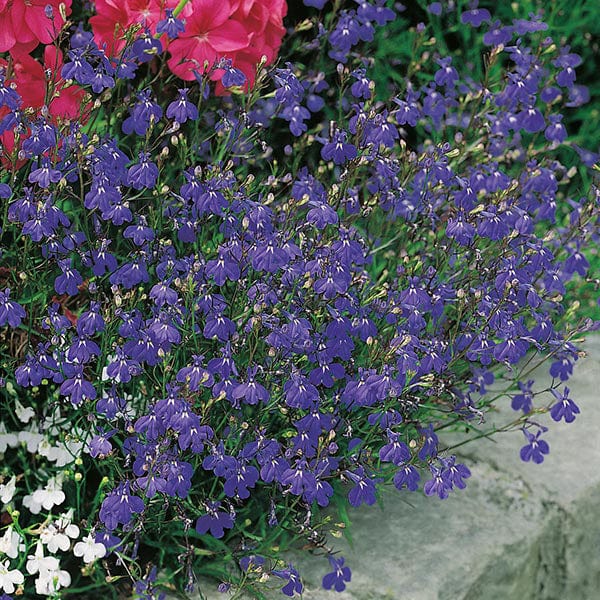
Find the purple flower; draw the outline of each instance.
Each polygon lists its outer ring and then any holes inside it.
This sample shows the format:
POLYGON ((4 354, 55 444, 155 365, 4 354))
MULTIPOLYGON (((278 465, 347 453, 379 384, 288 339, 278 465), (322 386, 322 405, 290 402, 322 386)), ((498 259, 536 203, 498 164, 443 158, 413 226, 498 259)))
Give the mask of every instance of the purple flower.
POLYGON ((84 337, 76 336, 67 351, 67 359, 72 362, 83 364, 89 362, 92 358, 100 355, 100 347, 94 342, 84 337))
POLYGON ((253 488, 258 480, 259 476, 258 470, 254 467, 240 464, 226 475, 227 478, 224 484, 224 493, 229 497, 237 497, 243 499, 249 498, 250 494, 248 488, 253 488))
POLYGON ((139 162, 128 169, 127 183, 135 189, 137 190, 141 190, 145 188, 152 189, 156 184, 159 174, 159 170, 155 163, 150 160, 150 154, 145 152, 140 152, 139 157, 139 162))
POLYGON ((73 405, 77 405, 88 399, 93 401, 96 397, 97 393, 92 383, 84 378, 83 371, 83 365, 66 363, 63 367, 64 372, 67 377, 59 388, 60 394, 69 398, 73 405))
POLYGON ((83 278, 76 269, 72 268, 70 259, 67 259, 58 261, 58 265, 62 272, 62 274, 56 277, 54 284, 54 288, 57 294, 67 294, 71 296, 77 295, 79 291, 79 287, 83 282, 83 278))
POLYGON ((574 251, 576 252, 572 252, 565 262, 564 267, 565 273, 572 274, 576 272, 582 277, 585 277, 590 267, 590 265, 586 257, 578 250, 574 251))
POLYGON ((153 230, 145 225, 143 221, 135 225, 131 225, 125 228, 123 232, 123 237, 130 239, 138 246, 143 246, 147 242, 154 240, 155 234, 153 230))
POLYGON ((283 472, 280 482, 283 485, 290 485, 290 492, 295 495, 300 495, 314 493, 316 486, 316 479, 314 474, 309 469, 308 462, 304 459, 298 459, 293 467, 283 472))
POLYGON ((7 322, 9 326, 14 328, 18 327, 26 316, 25 310, 23 309, 21 305, 9 298, 10 294, 10 289, 5 287, 5 291, 0 291, 0 327, 6 326, 7 322))
POLYGON ((172 119, 176 122, 181 124, 186 122, 189 119, 195 122, 198 118, 198 111, 195 105, 186 98, 190 90, 185 88, 180 88, 178 91, 179 95, 178 99, 170 103, 167 108, 166 114, 167 118, 172 119))
POLYGON ((446 499, 452 489, 452 483, 446 470, 442 470, 432 465, 430 468, 432 475, 432 479, 425 482, 423 490, 424 490, 425 495, 430 496, 437 494, 440 499, 446 499))
POLYGON ((334 134, 332 141, 325 143, 321 150, 321 155, 323 159, 328 161, 333 160, 334 163, 339 165, 343 164, 347 161, 352 160, 357 157, 357 150, 355 145, 346 142, 347 136, 346 132, 337 130, 334 134))
POLYGON ((171 40, 176 38, 185 31, 185 26, 182 20, 175 17, 172 9, 167 8, 165 11, 166 18, 158 22, 156 26, 156 32, 159 34, 166 34, 171 40))
POLYGON ((231 61, 227 60, 227 64, 221 66, 224 72, 221 78, 221 82, 224 87, 227 88, 238 86, 243 86, 247 81, 246 75, 239 69, 231 66, 231 61))
POLYGON ((349 502, 352 506, 357 507, 364 503, 368 505, 372 505, 376 502, 375 485, 375 481, 365 475, 364 471, 361 466, 356 472, 346 471, 344 472, 355 485, 348 494, 348 498, 349 502))
POLYGON ((351 92, 354 97, 358 99, 370 99, 372 91, 371 86, 371 80, 366 77, 366 72, 364 68, 354 70, 351 74, 356 81, 351 85, 351 92))
POLYGON ((292 597, 296 594, 302 594, 304 588, 297 570, 289 563, 288 568, 281 570, 273 570, 272 574, 283 579, 287 579, 287 583, 281 588, 281 592, 287 596, 292 597))
POLYGON ((251 555, 242 557, 239 561, 240 568, 245 572, 252 571, 258 571, 261 566, 265 564, 265 558, 259 555, 251 555))
POLYGON ((575 415, 580 413, 580 410, 573 400, 568 397, 570 390, 566 386, 561 394, 552 388, 551 392, 558 401, 553 406, 550 411, 552 418, 557 422, 564 418, 565 422, 569 423, 575 421, 575 415))
POLYGON ((512 39, 513 29, 511 26, 503 26, 500 21, 496 21, 490 28, 483 38, 484 44, 494 46, 499 46, 507 43, 512 39))
POLYGON ((324 589, 330 589, 333 587, 338 592, 342 592, 346 587, 346 582, 351 582, 351 569, 344 565, 344 557, 336 558, 331 555, 328 558, 333 571, 323 576, 322 585, 324 589))
POLYGON ((445 480, 450 482, 453 485, 460 489, 464 489, 467 486, 464 480, 471 476, 470 470, 463 464, 454 462, 456 457, 452 456, 448 459, 443 459, 444 469, 443 476, 445 480))
POLYGON ((250 254, 253 268, 258 271, 265 271, 271 273, 275 273, 285 265, 289 259, 287 253, 283 249, 278 247, 275 238, 269 238, 264 242, 256 245, 250 254))
POLYGON ((203 331, 204 338, 211 339, 215 337, 224 342, 228 340, 236 331, 236 325, 232 320, 222 315, 212 315, 207 318, 203 331))
POLYGON ((155 55, 160 55, 162 52, 162 43, 152 35, 147 28, 140 36, 136 38, 129 50, 128 54, 134 59, 141 63, 149 62, 153 59, 155 55))
POLYGON ((233 391, 232 395, 235 400, 244 398, 245 404, 254 405, 260 402, 268 402, 270 397, 269 393, 264 386, 254 380, 257 371, 257 367, 247 369, 247 382, 239 384, 233 391))
POLYGON ((442 4, 439 2, 433 2, 427 6, 427 11, 431 14, 435 15, 436 16, 440 16, 442 13, 442 4))
POLYGON ((554 378, 560 378, 561 381, 565 381, 569 379, 573 372, 573 363, 571 359, 567 356, 560 357, 550 365, 549 374, 554 378))
POLYGON ((214 537, 218 539, 223 537, 225 529, 231 529, 234 525, 234 517, 229 513, 219 509, 222 507, 220 502, 209 502, 206 506, 207 514, 198 518, 195 528, 198 533, 202 535, 208 532, 214 537))
POLYGON ((418 432, 423 436, 423 445, 419 451, 418 456, 421 460, 425 460, 428 456, 433 457, 437 456, 438 438, 433 429, 433 425, 429 423, 427 429, 422 429, 418 432))
POLYGON ((409 447, 399 440, 399 435, 388 430, 388 437, 389 443, 382 447, 379 452, 379 457, 382 462, 391 462, 396 465, 399 466, 411 459, 409 447))
POLYGON ((532 410, 533 406, 533 397, 532 386, 534 382, 532 379, 524 383, 520 381, 517 383, 522 393, 513 396, 511 406, 513 410, 522 410, 526 414, 532 410))
POLYGON ((48 158, 44 158, 40 167, 34 170, 29 174, 28 181, 31 183, 37 183, 40 187, 45 189, 50 187, 51 183, 57 183, 62 178, 62 174, 59 170, 51 168, 50 162, 48 158))
POLYGON ((163 114, 162 108, 150 99, 151 93, 149 90, 144 90, 137 95, 138 101, 134 106, 129 117, 123 123, 122 128, 124 133, 130 134, 134 132, 139 136, 144 136, 152 123, 159 121, 163 114))
POLYGON ((471 10, 465 11, 461 16, 461 20, 463 24, 469 24, 475 27, 479 27, 483 23, 489 21, 491 18, 490 12, 486 9, 480 9, 476 8, 471 10))
POLYGON ((186 498, 191 487, 191 480, 194 473, 194 468, 190 463, 176 460, 169 460, 163 470, 163 474, 166 480, 164 491, 168 495, 173 497, 186 498))
POLYGON ((420 479, 420 475, 415 466, 411 465, 405 465, 398 470, 395 475, 393 481, 396 488, 400 490, 405 486, 411 491, 416 491, 418 488, 418 483, 420 479))
POLYGON ((99 302, 93 301, 90 304, 90 308, 88 311, 84 311, 79 317, 76 325, 78 334, 81 336, 92 336, 97 333, 103 331, 105 327, 105 322, 100 312, 101 310, 101 306, 99 302))
POLYGON ((544 118, 541 112, 537 108, 530 107, 518 114, 518 121, 523 129, 530 133, 535 133, 543 130, 546 126, 544 118))
POLYGON ((567 137, 567 132, 563 124, 561 123, 562 119, 562 115, 550 115, 550 123, 545 130, 544 135, 547 140, 551 142, 560 143, 564 142, 567 137))
POLYGON ((122 539, 114 535, 107 531, 102 531, 100 532, 96 532, 94 539, 96 543, 100 543, 104 545, 107 551, 107 555, 114 551, 120 551, 121 547, 122 539))
POLYGON ((94 436, 89 443, 90 455, 95 458, 100 457, 102 458, 110 454, 112 450, 112 446, 109 439, 118 431, 114 429, 105 433, 102 428, 99 428, 100 433, 94 436))
POLYGON ((447 57, 436 60, 441 69, 436 71, 434 78, 435 81, 438 86, 442 86, 453 87, 459 79, 458 73, 455 68, 451 66, 452 61, 452 57, 447 57))
POLYGON ((544 440, 538 439, 542 432, 542 430, 540 430, 534 435, 525 429, 522 430, 527 440, 527 444, 521 448, 520 453, 521 459, 526 462, 530 460, 538 464, 542 463, 545 455, 549 454, 549 445, 544 440))
POLYGON ((121 484, 110 493, 104 500, 101 507, 99 515, 100 519, 109 531, 113 530, 120 524, 127 525, 131 520, 134 514, 142 512, 145 508, 143 500, 137 496, 131 494, 130 484, 127 482, 121 484))

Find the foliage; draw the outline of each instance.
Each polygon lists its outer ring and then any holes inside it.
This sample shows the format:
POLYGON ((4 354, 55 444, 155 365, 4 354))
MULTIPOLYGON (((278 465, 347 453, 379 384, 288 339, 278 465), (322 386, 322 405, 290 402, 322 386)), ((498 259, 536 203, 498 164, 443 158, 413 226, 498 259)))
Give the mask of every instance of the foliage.
MULTIPOLYGON (((302 593, 301 573, 285 561, 285 549, 301 543, 327 558, 332 570, 323 579, 324 588, 344 590, 351 571, 329 542, 347 526, 347 506, 374 505, 382 484, 441 498, 464 488, 471 472, 438 440, 440 430, 464 430, 464 442, 494 433, 485 427, 486 414, 499 402, 511 402, 516 418, 504 428, 523 429, 522 460, 541 463, 549 451, 539 413, 571 423, 580 411, 564 385, 580 355, 581 335, 598 326, 597 284, 588 275, 600 228, 600 195, 594 181, 595 148, 583 149, 585 137, 569 138, 565 124, 590 113, 575 69, 590 69, 562 40, 560 13, 550 12, 551 29, 537 15, 515 17, 460 3, 448 14, 440 3, 393 10, 383 2, 306 0, 303 14, 295 7, 276 63, 286 5, 271 0, 124 3, 123 12, 93 13, 88 5, 29 4, 31 28, 4 40, 0 97, 2 233, 0 278, 1 478, 0 592, 30 596, 159 598, 164 592, 191 593, 200 574, 216 579, 221 590, 262 596, 271 587, 290 597, 302 593), (533 393, 529 372, 547 360, 553 380, 549 389, 533 393), (192 71, 179 68, 187 56, 196 57, 192 71), (115 30, 114 44, 97 44, 115 30)), ((0 10, 1 19, 21 4, 17 0, 0 10)))

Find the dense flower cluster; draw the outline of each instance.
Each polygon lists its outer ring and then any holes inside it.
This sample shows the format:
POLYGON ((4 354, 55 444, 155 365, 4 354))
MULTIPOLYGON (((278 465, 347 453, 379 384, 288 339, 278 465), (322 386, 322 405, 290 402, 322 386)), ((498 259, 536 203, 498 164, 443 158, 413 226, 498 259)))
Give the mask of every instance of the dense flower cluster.
MULTIPOLYGON (((176 571, 178 589, 191 589, 197 569, 222 578, 221 589, 275 582, 288 597, 303 593, 301 575, 273 549, 287 531, 325 550, 332 570, 323 579, 324 588, 342 591, 351 579, 350 567, 328 547, 331 526, 319 511, 323 507, 374 505, 381 483, 442 498, 465 487, 471 472, 438 437, 440 428, 481 422, 496 396, 508 396, 526 439, 520 458, 540 463, 549 452, 537 414, 546 411, 556 421, 572 422, 580 411, 564 386, 579 355, 574 338, 595 324, 564 322, 568 282, 587 273, 586 243, 599 239, 600 192, 592 185, 584 197, 564 196, 574 173, 563 164, 561 151, 570 152, 560 110, 584 102, 585 90, 574 82, 578 55, 552 44, 537 16, 502 26, 484 9, 465 10, 460 19, 490 47, 485 84, 460 71, 449 55, 422 61, 385 103, 376 99, 370 64, 359 49, 396 15, 382 0, 350 2, 323 23, 317 17, 296 29, 302 53, 318 59, 264 69, 280 48, 284 0, 192 0, 180 3, 95 1, 96 14, 70 32, 68 48, 44 47, 48 69, 31 92, 25 82, 37 72, 24 56, 1 64, 0 95, 3 165, 0 196, 7 207, 2 225, 0 319, 3 418, 0 447, 9 467, 0 474, 0 499, 10 519, 0 538, 0 591, 55 595, 79 573, 94 580, 85 593, 123 577, 137 598, 160 598, 161 569, 176 571), (543 394, 533 391, 526 354, 549 361, 554 385, 543 394), (253 93, 221 96, 249 81, 253 93), (35 457, 37 470, 19 473, 35 457), (57 517, 68 498, 78 499, 57 517)), ((305 0, 306 6, 321 10, 327 2, 305 0)))

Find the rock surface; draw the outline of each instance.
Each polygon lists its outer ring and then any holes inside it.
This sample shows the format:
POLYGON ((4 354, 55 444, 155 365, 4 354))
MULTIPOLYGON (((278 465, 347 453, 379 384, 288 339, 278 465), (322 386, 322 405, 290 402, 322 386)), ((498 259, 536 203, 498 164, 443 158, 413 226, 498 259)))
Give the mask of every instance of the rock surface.
MULTIPOLYGON (((551 422, 549 415, 542 415, 538 421, 551 426, 544 437, 552 450, 541 465, 521 462, 518 452, 525 439, 520 431, 503 433, 462 446, 457 453, 473 472, 466 489, 454 491, 446 501, 426 497, 421 493, 399 493, 393 489, 383 493, 383 505, 351 511, 353 545, 338 539, 335 544, 353 571, 352 581, 343 593, 328 592, 320 588, 320 580, 330 567, 324 558, 306 555, 293 558, 306 583, 305 600, 596 600, 600 593, 600 370, 600 336, 590 337, 584 346, 589 356, 576 364, 574 377, 568 382, 572 397, 581 409, 581 415, 571 424, 551 422)), ((504 399, 505 406, 486 418, 486 425, 502 425, 514 419, 515 414, 504 399)), ((202 594, 209 600, 226 599, 229 595, 213 592, 215 584, 205 583, 202 594)), ((542 389, 550 383, 546 365, 536 376, 536 389, 542 389)), ((442 441, 450 446, 454 439, 447 435, 442 441)), ((278 592, 269 597, 285 598, 278 592)))

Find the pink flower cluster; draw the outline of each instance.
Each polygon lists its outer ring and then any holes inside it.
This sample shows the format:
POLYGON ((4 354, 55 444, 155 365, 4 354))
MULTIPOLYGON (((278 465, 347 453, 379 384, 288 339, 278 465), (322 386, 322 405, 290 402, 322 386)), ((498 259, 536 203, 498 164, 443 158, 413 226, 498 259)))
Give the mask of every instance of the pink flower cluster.
POLYGON ((39 43, 48 44, 55 40, 65 21, 61 15, 61 3, 63 15, 68 15, 71 11, 71 0, 0 0, 0 52, 14 51, 30 53, 39 43))
MULTIPOLYGON (((278 52, 284 32, 283 19, 287 12, 286 0, 189 0, 179 15, 185 24, 185 30, 175 39, 169 40, 165 34, 160 40, 170 54, 168 65, 171 71, 182 79, 190 81, 194 79, 194 71, 204 73, 222 58, 231 59, 233 65, 245 74, 249 84, 253 84, 256 67, 264 55, 268 64, 274 60, 278 52)), ((101 47, 105 44, 109 54, 119 52, 124 46, 124 33, 134 25, 139 25, 155 34, 157 23, 165 18, 167 9, 175 10, 178 0, 95 0, 96 15, 90 19, 96 42, 101 47)))
MULTIPOLYGON (((22 102, 22 107, 39 110, 47 105, 49 115, 55 119, 59 118, 72 119, 79 115, 83 94, 83 90, 77 86, 66 86, 60 75, 63 59, 62 53, 52 43, 57 37, 65 23, 65 17, 71 13, 71 0, 0 0, 0 52, 9 54, 6 58, 0 58, 0 74, 9 82, 14 84, 22 102), (41 63, 30 54, 40 43, 45 45, 41 63)), ((14 133, 10 130, 2 134, 0 138, 4 151, 11 153, 14 146, 14 133)), ((8 113, 8 107, 1 107, 0 112, 0 119, 8 113)), ((3 160, 7 159, 4 153, 3 160)))

